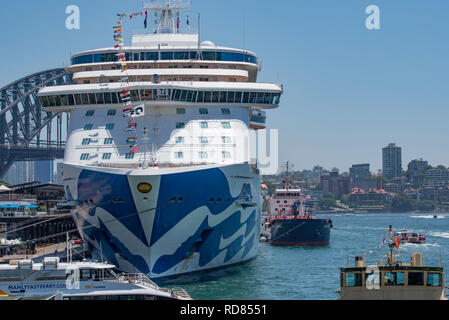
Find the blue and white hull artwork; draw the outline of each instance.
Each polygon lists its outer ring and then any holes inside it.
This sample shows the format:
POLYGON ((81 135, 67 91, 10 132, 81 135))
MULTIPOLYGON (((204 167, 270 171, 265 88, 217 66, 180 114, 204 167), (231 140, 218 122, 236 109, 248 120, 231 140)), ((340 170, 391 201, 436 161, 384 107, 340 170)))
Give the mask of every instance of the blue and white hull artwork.
POLYGON ((227 166, 205 165, 201 169, 183 168, 119 170, 89 166, 63 165, 63 176, 67 194, 78 202, 74 217, 79 232, 95 258, 109 261, 125 272, 139 271, 151 278, 169 277, 185 273, 215 268, 246 261, 256 256, 260 223, 260 179, 258 174, 252 172, 249 164, 227 166))

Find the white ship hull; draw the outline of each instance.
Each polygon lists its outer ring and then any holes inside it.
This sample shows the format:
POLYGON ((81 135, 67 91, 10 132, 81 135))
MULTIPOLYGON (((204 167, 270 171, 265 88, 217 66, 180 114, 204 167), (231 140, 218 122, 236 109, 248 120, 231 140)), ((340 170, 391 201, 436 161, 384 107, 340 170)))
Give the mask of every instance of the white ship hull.
POLYGON ((260 175, 252 171, 249 164, 215 165, 160 169, 121 169, 69 164, 64 164, 63 179, 67 195, 77 201, 76 211, 74 216, 79 232, 95 258, 103 258, 126 272, 140 272, 151 278, 167 277, 225 266, 246 261, 256 257, 260 224, 260 175), (138 192, 137 186, 141 183, 151 184, 151 191, 147 193, 138 192))

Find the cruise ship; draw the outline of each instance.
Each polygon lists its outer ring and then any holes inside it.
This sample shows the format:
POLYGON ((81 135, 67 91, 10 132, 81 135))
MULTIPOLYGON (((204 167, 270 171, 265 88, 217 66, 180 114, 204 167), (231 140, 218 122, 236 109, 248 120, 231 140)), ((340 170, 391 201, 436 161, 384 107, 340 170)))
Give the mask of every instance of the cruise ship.
POLYGON ((143 11, 130 14, 117 14, 111 29, 111 47, 80 52, 73 55, 68 69, 75 84, 42 88, 38 95, 44 110, 69 113, 68 134, 62 173, 67 200, 76 203, 74 215, 78 230, 96 260, 105 259, 125 272, 140 272, 151 278, 162 278, 236 264, 256 257, 260 231, 261 195, 260 169, 247 151, 253 130, 265 129, 266 109, 278 108, 283 90, 282 85, 256 82, 262 64, 255 53, 245 50, 219 46, 210 41, 201 41, 199 23, 194 33, 185 32, 190 1, 145 2, 143 11), (145 33, 133 33, 130 46, 124 40, 135 20, 145 18, 145 25, 154 25, 156 29, 147 28, 145 33))

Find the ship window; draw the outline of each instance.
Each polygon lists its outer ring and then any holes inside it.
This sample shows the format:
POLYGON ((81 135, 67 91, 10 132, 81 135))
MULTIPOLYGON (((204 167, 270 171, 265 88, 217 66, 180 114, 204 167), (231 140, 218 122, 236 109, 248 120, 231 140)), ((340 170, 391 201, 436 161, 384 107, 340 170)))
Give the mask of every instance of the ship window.
POLYGON ((420 286, 424 285, 424 273, 422 272, 409 272, 408 275, 408 285, 413 285, 420 286))
POLYGON ((134 153, 126 153, 125 155, 125 159, 134 159, 134 153))
POLYGON ((218 102, 219 100, 219 93, 218 91, 214 91, 213 93, 212 91, 212 102, 218 102))
POLYGON ((196 91, 191 92, 193 93, 192 100, 190 101, 195 102, 196 102, 197 98, 197 96, 198 92, 196 91))
POLYGON ((231 153, 227 151, 222 151, 222 158, 225 159, 230 159, 231 157, 231 153))
POLYGON ((79 94, 74 94, 75 102, 76 105, 80 105, 82 104, 81 95, 79 94))
POLYGON ((203 91, 199 91, 198 94, 197 102, 204 102, 204 93, 203 91))
POLYGON ((104 140, 104 144, 107 145, 114 143, 113 142, 113 138, 105 138, 104 140))
POLYGON ((105 104, 109 104, 112 103, 111 93, 109 92, 105 92, 104 95, 104 102, 105 104))
POLYGON ((55 95, 57 96, 54 96, 55 105, 58 106, 62 105, 61 104, 61 100, 59 95, 55 95))
POLYGON ((199 143, 202 144, 207 144, 208 142, 208 138, 206 137, 199 137, 199 143))
POLYGON ((181 95, 180 101, 186 101, 187 90, 182 90, 181 95))
POLYGON ((249 103, 255 103, 256 101, 256 99, 257 93, 253 92, 251 92, 249 98, 249 103))
POLYGON ((243 103, 249 103, 249 92, 243 92, 242 104, 243 103))
POLYGON ((96 104, 96 100, 95 93, 90 93, 88 94, 89 98, 89 104, 96 104))
POLYGON ((223 122, 221 123, 222 127, 222 128, 227 129, 231 128, 231 126, 229 122, 223 122))
POLYGON ((41 96, 43 97, 39 97, 39 99, 41 106, 46 107, 48 106, 48 100, 47 96, 41 96))
POLYGON ((104 160, 109 160, 111 157, 111 153, 103 153, 102 158, 104 160))
POLYGON ((176 144, 180 143, 184 143, 184 137, 176 137, 175 139, 175 143, 178 143, 176 144))
POLYGON ((185 123, 183 122, 177 122, 176 125, 177 130, 178 129, 183 128, 185 128, 185 123))
POLYGON ((204 94, 204 102, 211 102, 211 99, 212 95, 210 91, 205 91, 204 94))
POLYGON ((173 52, 161 52, 161 60, 173 60, 173 52))
POLYGON ((256 103, 260 104, 264 103, 263 102, 264 93, 262 92, 260 92, 257 94, 256 103))
POLYGON ((115 116, 116 114, 116 109, 110 109, 107 111, 107 115, 110 116, 115 116))
POLYGON ((96 93, 96 100, 97 104, 104 104, 104 100, 103 93, 96 93))
POLYGON ((115 92, 114 92, 109 93, 111 94, 111 103, 116 104, 118 103, 117 93, 115 92))
POLYGON ((89 156, 89 153, 82 153, 80 157, 80 160, 88 160, 89 156))
POLYGON ((266 104, 270 104, 271 98, 271 93, 266 93, 264 94, 263 103, 266 104))
POLYGON ((235 97, 234 102, 237 103, 241 103, 242 96, 242 92, 235 92, 235 97))
POLYGON ((83 104, 89 104, 89 98, 88 94, 85 93, 81 94, 82 105, 83 104))
POLYGON ((175 52, 174 55, 174 59, 177 60, 187 60, 189 59, 189 55, 188 52, 175 52))
POLYGON ((177 89, 174 90, 174 95, 172 96, 174 96, 173 100, 178 101, 180 100, 181 92, 181 90, 177 89))
POLYGON ((199 108, 199 114, 208 114, 208 109, 206 108, 199 108))
POLYGON ((84 126, 84 130, 91 130, 93 126, 93 124, 87 124, 84 126))
POLYGON ((134 101, 140 101, 139 93, 138 90, 132 90, 130 91, 131 95, 131 100, 134 101))
POLYGON ((70 94, 67 96, 68 100, 68 104, 71 105, 75 105, 74 98, 72 94, 70 94))
POLYGON ((385 286, 404 285, 405 283, 405 273, 403 272, 385 272, 384 276, 383 277, 383 281, 385 286))
POLYGON ((235 92, 228 92, 227 95, 227 103, 234 103, 235 92))
POLYGON ((206 159, 208 157, 207 152, 198 152, 198 155, 200 159, 206 159))
POLYGON ((146 52, 146 60, 158 60, 158 53, 156 52, 146 52))
POLYGON ((175 152, 175 158, 178 159, 182 159, 183 157, 183 152, 175 152))
POLYGON ((348 287, 357 287, 362 285, 362 274, 360 273, 346 273, 346 277, 345 286, 348 287))
POLYGON ((186 112, 185 108, 177 108, 176 111, 177 114, 185 114, 186 112))
POLYGON ((439 273, 434 273, 428 272, 427 275, 427 286, 441 286, 441 274, 439 273))
POLYGON ((67 95, 62 95, 60 96, 61 100, 61 105, 63 106, 67 106, 68 104, 68 99, 67 95))
POLYGON ((219 102, 225 103, 226 101, 227 92, 223 91, 221 92, 220 93, 219 102))
POLYGON ((215 60, 215 52, 205 51, 203 51, 202 54, 202 59, 205 60, 215 60))
POLYGON ((89 145, 91 141, 91 139, 90 138, 86 138, 82 140, 82 145, 89 145))
POLYGON ((193 92, 194 91, 188 90, 187 93, 186 101, 188 102, 192 102, 193 92))
POLYGON ((200 122, 200 128, 204 129, 208 128, 208 123, 206 122, 200 122))
POLYGON ((222 142, 223 144, 230 143, 231 143, 231 141, 230 137, 226 136, 222 136, 222 142))
POLYGON ((95 111, 93 110, 88 110, 87 112, 86 110, 85 116, 88 117, 93 116, 95 111))
POLYGON ((115 125, 114 123, 107 123, 105 128, 108 130, 113 130, 115 125))

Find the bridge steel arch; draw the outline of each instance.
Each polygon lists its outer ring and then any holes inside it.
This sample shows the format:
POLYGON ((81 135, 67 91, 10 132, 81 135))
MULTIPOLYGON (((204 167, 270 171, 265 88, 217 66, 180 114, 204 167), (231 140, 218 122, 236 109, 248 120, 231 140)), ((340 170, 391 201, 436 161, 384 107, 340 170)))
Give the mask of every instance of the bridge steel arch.
POLYGON ((64 154, 65 141, 63 133, 64 117, 68 124, 69 115, 61 112, 50 112, 42 110, 37 94, 39 89, 46 86, 73 84, 72 75, 62 68, 58 68, 35 73, 15 81, 0 89, 0 177, 4 176, 14 161, 41 160, 47 160, 63 158, 64 154))

